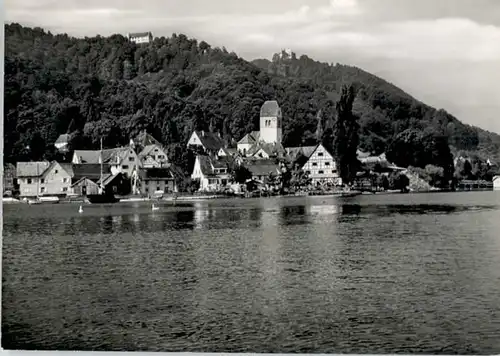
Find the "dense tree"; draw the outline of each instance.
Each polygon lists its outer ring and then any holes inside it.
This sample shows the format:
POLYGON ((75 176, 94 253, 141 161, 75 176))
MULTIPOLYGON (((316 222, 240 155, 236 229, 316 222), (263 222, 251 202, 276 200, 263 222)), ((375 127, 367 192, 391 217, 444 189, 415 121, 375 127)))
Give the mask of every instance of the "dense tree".
POLYGON ((356 117, 352 112, 353 103, 356 95, 354 86, 343 86, 341 97, 336 106, 337 115, 333 131, 334 135, 333 152, 336 160, 340 178, 346 184, 350 184, 355 177, 360 165, 357 156, 357 152, 359 140, 359 125, 356 117))
MULTIPOLYGON (((405 165, 414 164, 417 157, 423 169, 428 163, 443 167, 450 164, 443 147, 449 143, 454 151, 476 152, 483 158, 499 159, 500 136, 465 125, 443 110, 438 111, 417 101, 396 87, 358 68, 316 62, 304 56, 275 57, 275 62, 261 61, 252 64, 222 49, 176 34, 168 38, 158 38, 148 45, 136 45, 120 35, 77 39, 66 35, 53 35, 42 30, 11 24, 5 26, 4 157, 6 163, 53 156, 53 144, 60 134, 71 133, 71 148, 96 149, 101 137, 107 146, 127 144, 140 130, 145 129, 173 151, 169 153, 184 170, 192 166, 192 157, 187 159, 186 141, 194 128, 208 130, 212 121, 212 128, 221 133, 228 143, 239 139, 249 131, 258 129, 260 107, 265 100, 277 100, 283 111, 283 137, 285 146, 313 145, 317 143, 318 120, 314 118, 321 116, 323 144, 330 146, 334 143, 335 104, 341 97, 343 84, 351 84, 358 94, 352 103, 352 117, 359 117, 359 145, 366 151, 381 153, 394 144, 395 138, 406 130, 421 132, 427 127, 437 133, 418 149, 420 153, 405 165), (39 134, 34 142, 37 149, 30 149, 35 131, 39 134), (45 141, 45 148, 40 143, 40 137, 45 141), (421 159, 426 155, 433 159, 421 159)), ((343 137, 348 141, 357 138, 343 137)))

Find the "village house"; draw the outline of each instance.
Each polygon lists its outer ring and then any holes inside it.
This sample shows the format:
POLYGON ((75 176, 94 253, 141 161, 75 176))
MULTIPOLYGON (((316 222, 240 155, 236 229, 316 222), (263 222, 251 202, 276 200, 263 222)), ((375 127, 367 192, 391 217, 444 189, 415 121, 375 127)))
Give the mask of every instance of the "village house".
POLYGON ((229 148, 224 147, 220 148, 217 154, 218 157, 233 157, 237 155, 238 154, 238 150, 235 148, 229 148))
POLYGON ((99 185, 101 177, 101 167, 102 171, 103 180, 108 179, 111 175, 111 167, 106 164, 101 165, 99 164, 74 164, 71 166, 72 172, 72 178, 71 193, 78 196, 84 196, 90 194, 99 194, 100 192, 99 185))
POLYGON ((253 160, 246 160, 244 165, 245 169, 246 167, 252 175, 252 179, 260 182, 265 183, 266 179, 272 174, 276 176, 280 175, 280 169, 278 165, 274 160, 270 159, 255 159, 253 160))
POLYGON ((496 190, 500 190, 500 175, 497 175, 493 177, 493 189, 496 190))
POLYGON ((16 173, 16 166, 10 163, 8 163, 4 166, 3 175, 3 195, 8 194, 8 195, 12 195, 18 189, 16 173))
POLYGON ((69 148, 69 141, 70 135, 68 134, 61 134, 55 142, 54 145, 59 152, 64 153, 68 152, 69 148))
POLYGON ((130 41, 139 44, 149 43, 153 41, 153 36, 151 32, 143 32, 139 33, 129 33, 127 36, 129 40, 130 41))
POLYGON ((191 179, 200 181, 200 191, 212 191, 220 189, 227 186, 231 178, 227 161, 222 159, 216 160, 204 155, 197 155, 191 177, 191 179))
POLYGON ((212 156, 216 156, 220 149, 225 147, 224 142, 219 134, 203 131, 194 131, 188 141, 187 146, 191 148, 197 148, 201 150, 207 154, 212 156))
POLYGON ((169 163, 168 162, 168 158, 166 152, 161 145, 155 144, 146 145, 138 155, 140 163, 140 167, 145 168, 158 168, 167 167, 169 163))
MULTIPOLYGON (((133 147, 119 147, 121 148, 106 149, 102 151, 102 163, 111 165, 111 174, 123 173, 126 177, 131 178, 140 167, 140 161, 133 147)), ((101 150, 75 150, 73 155, 72 162, 74 164, 101 164, 101 150)))
POLYGON ((173 172, 170 168, 144 168, 139 171, 139 190, 141 194, 152 196, 156 193, 158 194, 169 193, 178 191, 173 172))
MULTIPOLYGON (((336 185, 341 185, 342 181, 338 174, 335 160, 332 153, 327 150, 321 143, 315 146, 311 146, 295 149, 295 155, 299 153, 303 158, 304 162, 301 169, 306 172, 311 180, 313 185, 323 184, 328 183, 336 185)), ((294 151, 293 149, 289 149, 290 154, 294 151)))
POLYGON ((70 169, 71 165, 54 161, 52 162, 17 162, 16 173, 20 188, 20 196, 25 197, 33 197, 43 195, 47 195, 62 196, 66 195, 70 192, 72 173, 70 169))

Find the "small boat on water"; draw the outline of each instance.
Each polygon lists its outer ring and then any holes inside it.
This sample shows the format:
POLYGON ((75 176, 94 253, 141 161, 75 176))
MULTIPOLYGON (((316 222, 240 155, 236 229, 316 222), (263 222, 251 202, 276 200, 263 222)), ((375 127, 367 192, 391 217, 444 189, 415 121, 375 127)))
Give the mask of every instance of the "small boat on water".
POLYGON ((50 204, 56 204, 60 202, 59 198, 56 196, 49 196, 43 197, 44 196, 38 198, 38 199, 41 203, 50 204))

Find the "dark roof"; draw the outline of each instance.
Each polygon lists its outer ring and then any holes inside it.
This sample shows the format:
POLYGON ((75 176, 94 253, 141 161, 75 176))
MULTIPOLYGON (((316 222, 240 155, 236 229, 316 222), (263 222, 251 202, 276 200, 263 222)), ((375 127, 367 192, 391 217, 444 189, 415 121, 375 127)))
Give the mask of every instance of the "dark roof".
POLYGON ((162 144, 151 135, 145 131, 141 131, 134 140, 134 143, 141 148, 143 148, 150 145, 155 145, 155 144, 161 147, 162 147, 162 144))
POLYGON ((248 153, 250 155, 254 155, 260 151, 261 149, 265 152, 266 152, 268 156, 277 156, 281 154, 285 154, 286 152, 282 145, 281 144, 265 143, 261 143, 252 147, 251 147, 248 153))
POLYGON ((18 162, 16 166, 16 177, 38 177, 42 176, 45 171, 50 167, 51 163, 47 161, 41 162, 18 162))
POLYGON ((198 161, 199 159, 200 169, 203 175, 207 176, 210 175, 214 175, 213 169, 212 167, 211 160, 208 156, 198 155, 197 157, 198 161))
POLYGON ((139 175, 141 179, 146 180, 170 179, 174 178, 172 171, 168 168, 152 168, 148 169, 142 169, 139 171, 139 175))
POLYGON ((216 134, 210 132, 202 131, 195 131, 200 141, 205 149, 213 151, 217 151, 221 148, 224 147, 224 143, 222 139, 216 134))
POLYGON ((152 33, 150 32, 140 32, 138 33, 131 33, 129 34, 129 38, 132 37, 139 37, 152 36, 152 33))
POLYGON ((245 167, 251 172, 253 176, 258 176, 269 175, 270 173, 277 174, 279 173, 279 167, 274 160, 266 159, 264 160, 249 160, 244 163, 245 167))
POLYGON ((277 102, 278 101, 272 100, 274 101, 267 101, 262 105, 260 113, 260 117, 276 117, 281 116, 281 110, 277 102))
MULTIPOLYGON (((96 180, 100 179, 100 175, 101 165, 99 164, 72 164, 73 178, 75 180, 79 180, 85 177, 91 180, 96 180)), ((103 164, 103 175, 108 175, 111 171, 110 166, 106 164, 103 164)))

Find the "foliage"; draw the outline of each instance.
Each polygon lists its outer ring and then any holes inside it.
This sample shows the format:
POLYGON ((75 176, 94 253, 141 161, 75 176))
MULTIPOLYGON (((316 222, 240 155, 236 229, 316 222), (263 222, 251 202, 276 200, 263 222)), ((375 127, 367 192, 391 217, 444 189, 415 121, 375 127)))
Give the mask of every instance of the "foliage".
POLYGON ((294 189, 299 190, 310 185, 312 180, 311 179, 308 174, 297 165, 296 164, 294 168, 291 172, 291 174, 289 182, 289 187, 293 188, 294 189))
POLYGON ((388 181, 389 179, 389 185, 390 189, 395 190, 399 190, 403 192, 406 191, 410 183, 409 178, 404 174, 398 172, 394 172, 389 175, 388 181))
POLYGON ((424 168, 428 165, 433 165, 443 168, 443 178, 446 182, 452 178, 454 169, 453 158, 446 137, 431 131, 430 129, 419 131, 412 129, 407 129, 394 137, 389 146, 386 153, 387 159, 399 166, 406 167, 410 166, 424 168))
POLYGON ((317 62, 305 55, 299 56, 281 56, 275 55, 272 61, 259 59, 252 62, 271 74, 279 75, 287 78, 305 80, 326 92, 328 98, 334 101, 338 100, 341 94, 340 90, 343 85, 354 85, 357 91, 357 95, 353 107, 354 114, 359 116, 360 132, 360 148, 364 151, 378 155, 386 150, 393 137, 405 130, 410 129, 420 131, 427 128, 448 138, 449 143, 453 150, 463 150, 469 153, 476 153, 484 159, 493 159, 498 162, 500 158, 500 135, 464 124, 442 109, 437 110, 420 102, 392 84, 384 80, 353 66, 317 62))
POLYGON ((376 181, 376 186, 381 189, 386 190, 390 189, 389 188, 389 180, 387 176, 382 174, 381 174, 377 176, 376 181))
MULTIPOLYGON (((70 149, 97 149, 102 136, 105 148, 125 145, 142 130, 146 130, 167 147, 169 157, 187 173, 192 167, 194 155, 184 148, 193 129, 219 131, 226 142, 234 142, 250 131, 258 129, 260 108, 265 100, 278 100, 283 112, 283 146, 313 145, 317 143, 319 130, 326 146, 334 142, 335 103, 341 97, 342 84, 352 85, 357 93, 352 106, 352 114, 359 118, 360 148, 380 154, 393 144, 394 138, 406 130, 422 131, 426 127, 447 138, 454 151, 474 152, 495 159, 500 151, 500 136, 463 124, 446 112, 428 107, 385 81, 354 67, 318 63, 306 57, 275 58, 274 62, 260 61, 252 64, 223 49, 216 48, 181 34, 157 38, 150 44, 136 45, 123 36, 73 38, 65 34, 53 35, 38 28, 28 28, 13 23, 5 26, 4 155, 6 162, 53 158, 56 154, 53 144, 60 134, 70 133, 70 149)), ((438 146, 429 143, 421 147, 419 155, 432 157, 419 165, 433 164, 448 170, 448 160, 443 152, 444 138, 438 146)), ((413 161, 403 165, 415 165, 413 161)))
POLYGON ((245 183, 247 180, 252 178, 252 174, 251 173, 245 166, 241 165, 237 165, 232 171, 231 180, 236 183, 241 184, 245 183))
POLYGON ((353 85, 343 87, 341 97, 336 106, 337 116, 333 131, 334 133, 333 152, 334 156, 337 161, 337 166, 340 177, 345 184, 349 184, 354 179, 359 168, 360 164, 357 158, 357 152, 359 140, 359 127, 356 116, 352 114, 352 106, 356 95, 353 85))

